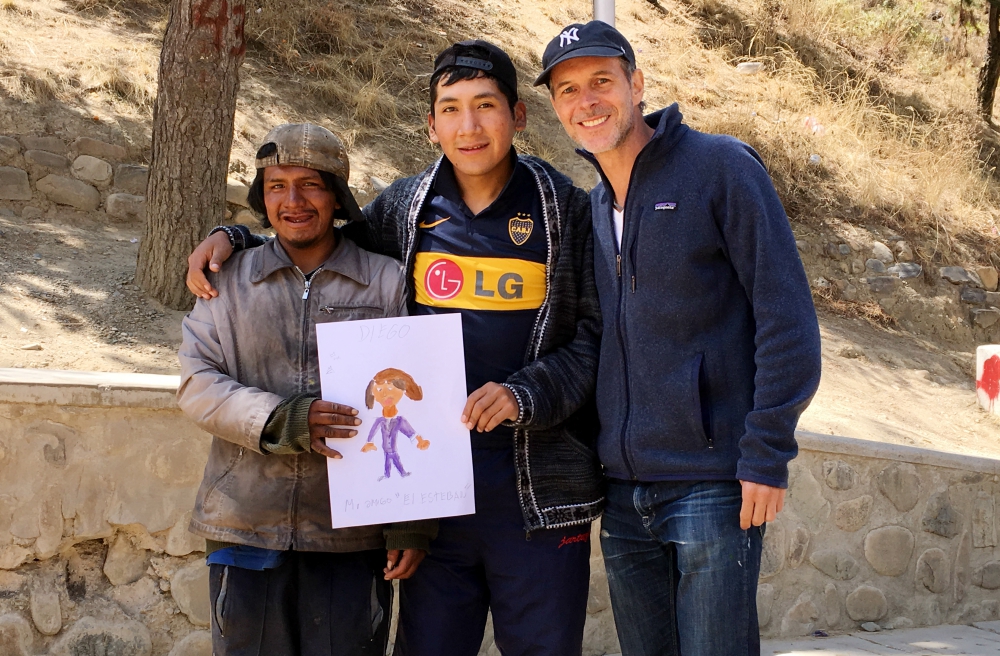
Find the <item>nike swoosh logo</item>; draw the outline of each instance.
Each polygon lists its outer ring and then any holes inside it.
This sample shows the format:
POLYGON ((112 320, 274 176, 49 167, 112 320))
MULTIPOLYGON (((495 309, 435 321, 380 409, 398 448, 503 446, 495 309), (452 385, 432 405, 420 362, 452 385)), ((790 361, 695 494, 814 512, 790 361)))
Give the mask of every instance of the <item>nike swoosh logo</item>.
POLYGON ((427 229, 432 228, 445 222, 451 219, 451 217, 447 217, 431 223, 422 222, 418 224, 418 228, 427 229))

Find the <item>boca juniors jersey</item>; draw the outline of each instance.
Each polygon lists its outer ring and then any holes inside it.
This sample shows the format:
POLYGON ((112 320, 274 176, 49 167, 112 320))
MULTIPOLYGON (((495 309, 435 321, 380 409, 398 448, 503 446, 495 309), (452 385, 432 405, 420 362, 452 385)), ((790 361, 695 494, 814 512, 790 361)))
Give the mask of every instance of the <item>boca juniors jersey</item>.
MULTIPOLYGON (((512 374, 524 366, 531 333, 546 292, 547 241, 540 197, 534 176, 512 153, 515 163, 513 174, 502 192, 490 206, 474 216, 461 198, 451 164, 445 158, 418 221, 414 274, 415 290, 415 315, 457 312, 462 314, 467 386, 470 393, 488 382, 503 383, 512 374)), ((493 433, 509 433, 498 428, 493 433)))

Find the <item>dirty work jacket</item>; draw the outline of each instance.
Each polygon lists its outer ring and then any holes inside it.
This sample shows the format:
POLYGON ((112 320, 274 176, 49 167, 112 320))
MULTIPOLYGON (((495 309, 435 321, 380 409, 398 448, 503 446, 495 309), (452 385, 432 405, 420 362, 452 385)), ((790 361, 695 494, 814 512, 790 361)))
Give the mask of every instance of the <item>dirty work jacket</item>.
POLYGON ((194 533, 213 540, 280 550, 343 552, 383 548, 386 540, 382 526, 332 529, 325 457, 314 453, 283 455, 261 453, 261 433, 272 411, 282 400, 297 394, 320 395, 315 323, 389 317, 405 314, 403 273, 397 261, 361 250, 352 241, 339 237, 335 250, 308 283, 275 239, 262 247, 235 254, 218 274, 209 274, 220 296, 210 301, 200 300, 182 323, 183 341, 179 354, 182 376, 177 399, 182 410, 214 438, 190 526, 194 533))
MULTIPOLYGON (((742 480, 783 488, 787 483, 787 463, 797 452, 793 429, 818 387, 821 366, 819 330, 811 294, 789 222, 760 157, 749 146, 729 136, 704 134, 684 125, 676 104, 644 118, 656 132, 636 158, 624 204, 624 228, 620 249, 613 232, 611 200, 606 179, 591 192, 596 249, 595 270, 604 322, 597 395, 601 426, 599 452, 609 476, 623 480, 666 481, 742 480)), ((599 169, 596 159, 583 152, 599 169)))

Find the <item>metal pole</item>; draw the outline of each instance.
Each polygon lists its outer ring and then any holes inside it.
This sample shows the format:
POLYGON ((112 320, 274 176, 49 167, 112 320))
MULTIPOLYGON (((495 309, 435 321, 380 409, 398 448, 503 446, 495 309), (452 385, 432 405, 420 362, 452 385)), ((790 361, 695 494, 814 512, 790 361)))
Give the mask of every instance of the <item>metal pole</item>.
POLYGON ((593 14, 594 20, 602 21, 612 26, 615 26, 615 0, 593 0, 593 14))

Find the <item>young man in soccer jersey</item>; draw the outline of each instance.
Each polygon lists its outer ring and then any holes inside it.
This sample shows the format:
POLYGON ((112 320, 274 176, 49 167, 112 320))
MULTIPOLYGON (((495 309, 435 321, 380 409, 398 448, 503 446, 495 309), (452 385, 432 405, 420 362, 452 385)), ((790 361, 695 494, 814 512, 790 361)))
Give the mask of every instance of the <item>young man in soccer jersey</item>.
MULTIPOLYGON (((406 269, 410 312, 417 314, 462 313, 469 397, 462 419, 472 432, 477 514, 441 520, 437 539, 414 577, 402 583, 400 621, 395 654, 404 656, 475 655, 482 643, 487 611, 492 610, 496 644, 506 656, 537 654, 560 656, 581 652, 589 579, 589 529, 603 506, 602 480, 593 449, 597 425, 593 402, 600 323, 592 266, 592 241, 588 195, 544 161, 515 153, 511 140, 526 125, 525 105, 517 99, 517 74, 507 54, 487 42, 471 41, 453 45, 438 56, 430 83, 429 137, 441 146, 444 156, 421 174, 395 182, 364 210, 366 220, 359 231, 344 230, 364 248, 400 259, 406 269)), ((235 247, 254 246, 260 241, 242 227, 231 237, 213 234, 190 257, 189 288, 204 299, 215 294, 201 270, 209 263, 215 269, 235 247)))

